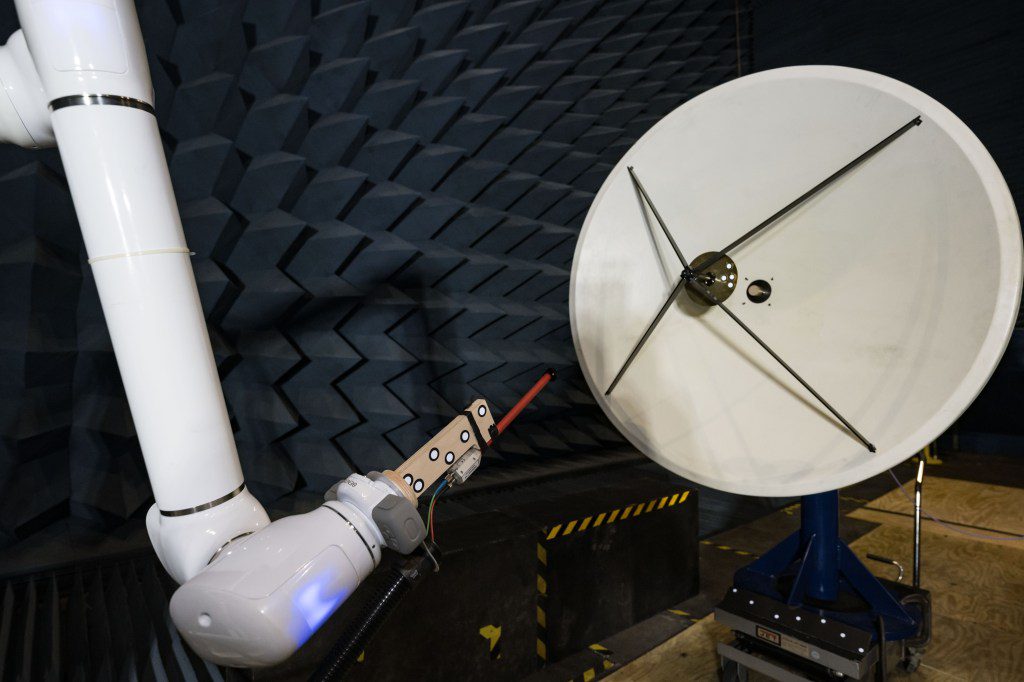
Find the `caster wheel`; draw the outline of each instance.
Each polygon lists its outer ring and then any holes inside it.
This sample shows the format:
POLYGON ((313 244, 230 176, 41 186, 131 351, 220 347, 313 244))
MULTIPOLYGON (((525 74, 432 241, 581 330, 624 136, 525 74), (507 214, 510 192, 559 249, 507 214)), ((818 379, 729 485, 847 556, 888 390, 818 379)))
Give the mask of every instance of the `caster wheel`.
POLYGON ((722 682, 748 682, 748 672, 746 667, 740 665, 735 661, 726 659, 722 661, 722 668, 720 678, 722 682))
POLYGON ((919 668, 923 654, 923 650, 912 647, 908 647, 905 651, 905 656, 900 662, 900 667, 905 671, 909 673, 913 673, 919 668))

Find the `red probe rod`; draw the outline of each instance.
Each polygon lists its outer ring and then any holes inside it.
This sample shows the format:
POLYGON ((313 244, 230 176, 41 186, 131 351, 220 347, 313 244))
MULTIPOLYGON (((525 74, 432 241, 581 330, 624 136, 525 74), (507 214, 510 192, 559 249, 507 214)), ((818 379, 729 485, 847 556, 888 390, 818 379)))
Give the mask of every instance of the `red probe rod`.
MULTIPOLYGON (((499 435, 505 431, 508 427, 525 408, 549 382, 555 378, 556 374, 554 369, 548 369, 505 415, 501 419, 496 426, 496 430, 499 435)), ((493 438, 487 442, 488 447, 493 442, 493 438)))

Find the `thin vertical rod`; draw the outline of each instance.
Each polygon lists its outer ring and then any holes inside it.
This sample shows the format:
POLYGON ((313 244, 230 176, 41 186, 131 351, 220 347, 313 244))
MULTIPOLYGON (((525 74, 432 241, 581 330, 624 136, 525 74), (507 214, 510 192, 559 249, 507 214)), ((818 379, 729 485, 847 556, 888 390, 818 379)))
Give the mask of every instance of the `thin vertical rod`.
POLYGON ((925 462, 923 456, 919 461, 918 471, 915 483, 914 516, 914 536, 913 559, 913 585, 916 589, 920 587, 921 551, 921 525, 922 493, 924 470, 925 462))

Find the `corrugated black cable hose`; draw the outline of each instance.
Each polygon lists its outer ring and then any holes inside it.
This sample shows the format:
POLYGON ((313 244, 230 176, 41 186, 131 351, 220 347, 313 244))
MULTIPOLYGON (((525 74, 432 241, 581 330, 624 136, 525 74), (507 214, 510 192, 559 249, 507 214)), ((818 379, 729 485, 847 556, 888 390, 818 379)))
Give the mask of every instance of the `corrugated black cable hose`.
MULTIPOLYGON (((427 571, 433 570, 435 563, 425 552, 421 551, 413 555, 401 565, 392 567, 387 580, 378 587, 374 596, 345 629, 314 674, 309 678, 310 682, 338 682, 356 661, 368 642, 397 607, 405 596, 427 571)), ((434 547, 430 549, 436 557, 439 551, 434 547)))

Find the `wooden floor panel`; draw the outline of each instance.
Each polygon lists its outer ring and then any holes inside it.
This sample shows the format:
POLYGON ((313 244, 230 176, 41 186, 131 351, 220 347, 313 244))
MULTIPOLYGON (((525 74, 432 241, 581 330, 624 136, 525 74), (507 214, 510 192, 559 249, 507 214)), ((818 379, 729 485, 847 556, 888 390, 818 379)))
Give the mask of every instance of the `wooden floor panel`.
MULTIPOLYGON (((1001 530, 1008 533, 1024 534, 1024 489, 990 484, 982 485, 974 482, 936 476, 926 476, 923 489, 924 507, 933 515, 943 520, 1001 530)), ((897 488, 871 502, 866 507, 908 513, 912 513, 913 507, 908 495, 913 495, 913 485, 908 482, 903 485, 907 494, 897 488)))
POLYGON ((717 643, 731 639, 731 631, 726 627, 715 622, 714 617, 709 615, 671 639, 610 675, 607 679, 616 682, 675 682, 684 680, 705 681, 717 680, 719 663, 716 649, 717 643))
MULTIPOLYGON (((933 592, 933 641, 918 672, 898 677, 902 680, 966 680, 983 682, 1024 681, 1024 542, 1009 539, 1012 534, 1024 534, 1024 490, 932 476, 925 483, 925 507, 937 517, 975 533, 1003 535, 1001 540, 987 541, 972 538, 928 521, 922 528, 922 585, 933 592)), ((615 682, 687 680, 711 681, 717 679, 718 659, 714 645, 731 639, 731 632, 708 617, 609 676, 615 682)), ((851 548, 863 559, 868 552, 894 558, 906 567, 909 582, 912 555, 910 505, 897 488, 850 514, 852 518, 880 524, 851 543, 851 548)), ((875 562, 866 562, 874 572, 891 578, 892 571, 875 562)), ((701 551, 715 551, 715 542, 704 546, 701 551)))
MULTIPOLYGON (((1024 549, 1024 541, 1013 539, 1024 534, 1024 489, 932 476, 926 478, 924 486, 924 508, 933 516, 948 524, 943 526, 924 516, 922 527, 930 532, 959 537, 965 532, 990 538, 984 541, 1002 544, 1010 548, 1024 549)), ((896 489, 851 513, 850 517, 882 524, 911 529, 913 506, 908 497, 913 489, 912 483, 904 483, 906 492, 896 489)))
MULTIPOLYGON (((922 585, 933 592, 933 641, 924 659, 929 667, 960 679, 977 680, 1024 680, 1024 555, 1019 548, 922 530, 922 585)), ((912 551, 907 530, 899 526, 882 525, 851 544, 851 548, 861 557, 869 552, 891 557, 909 566, 912 551)))

